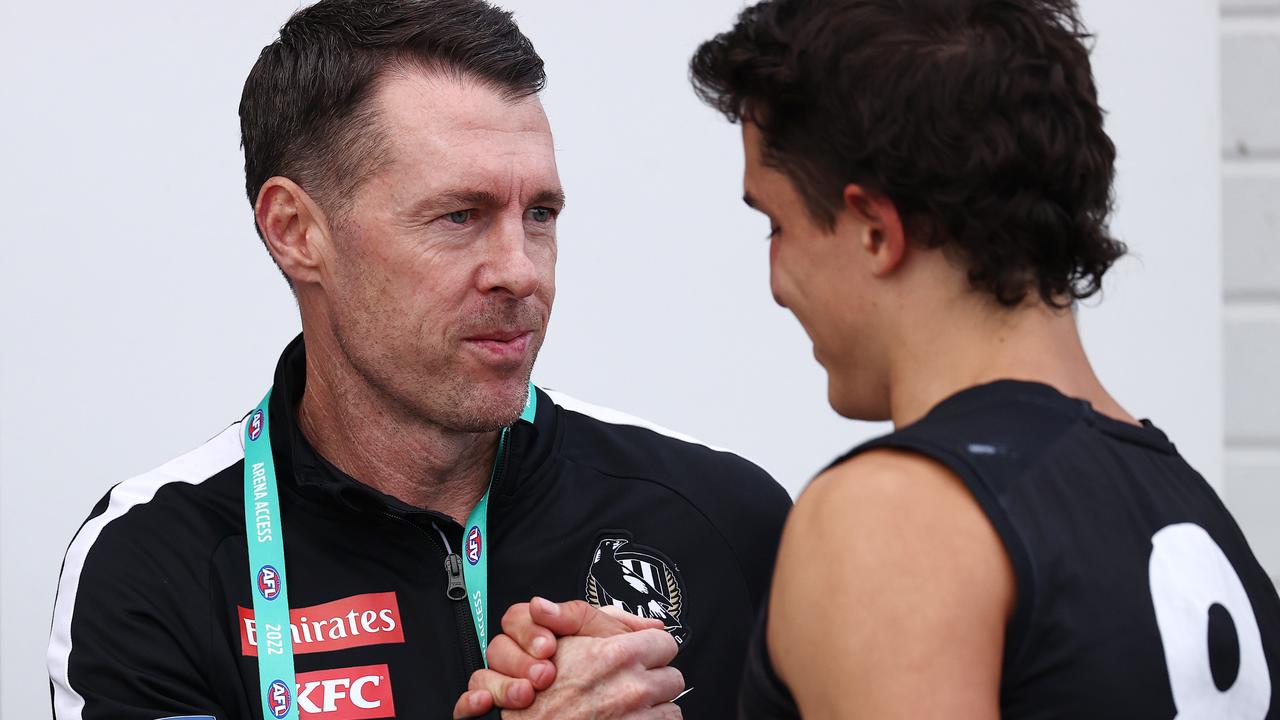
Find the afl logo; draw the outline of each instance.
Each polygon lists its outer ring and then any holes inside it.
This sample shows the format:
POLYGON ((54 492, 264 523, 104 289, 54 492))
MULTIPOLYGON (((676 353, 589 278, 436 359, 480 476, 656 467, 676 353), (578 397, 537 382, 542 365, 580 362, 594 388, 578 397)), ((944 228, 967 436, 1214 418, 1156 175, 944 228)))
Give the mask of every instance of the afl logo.
POLYGON ((267 692, 267 705, 271 715, 275 718, 284 718, 289 712, 291 708, 291 692, 288 686, 281 680, 275 680, 269 686, 267 692))
POLYGON ((255 441, 260 437, 263 427, 264 412, 260 409, 256 409, 250 416, 248 427, 248 437, 250 441, 255 441))
POLYGON ((260 570, 257 577, 257 583, 260 594, 267 600, 273 600, 280 596, 282 588, 282 580, 277 570, 273 567, 269 565, 265 565, 260 570))
POLYGON ((469 563, 474 566, 479 562, 482 552, 482 537, 478 526, 473 525, 469 530, 466 542, 466 555, 469 563))

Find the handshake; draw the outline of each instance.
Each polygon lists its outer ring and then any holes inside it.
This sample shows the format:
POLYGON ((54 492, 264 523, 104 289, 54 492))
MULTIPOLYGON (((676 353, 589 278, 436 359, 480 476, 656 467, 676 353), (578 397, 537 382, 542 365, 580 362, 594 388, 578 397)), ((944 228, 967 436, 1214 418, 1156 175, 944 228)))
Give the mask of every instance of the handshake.
POLYGON ((600 609, 580 600, 557 604, 535 596, 531 602, 513 605, 501 619, 503 633, 493 638, 487 649, 488 669, 477 670, 470 679, 469 688, 455 704, 454 720, 481 716, 497 708, 506 720, 579 719, 669 720, 683 717, 673 700, 685 692, 683 675, 670 665, 679 648, 660 620, 640 618, 615 608, 600 609))

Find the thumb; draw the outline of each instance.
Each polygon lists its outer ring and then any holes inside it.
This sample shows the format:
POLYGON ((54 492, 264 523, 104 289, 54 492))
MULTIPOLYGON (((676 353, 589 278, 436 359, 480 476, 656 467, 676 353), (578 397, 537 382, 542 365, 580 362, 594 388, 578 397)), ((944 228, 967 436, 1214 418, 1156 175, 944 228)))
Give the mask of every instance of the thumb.
POLYGON ((620 619, 604 612, 582 600, 554 603, 542 598, 536 597, 530 602, 530 614, 535 623, 549 630, 557 636, 585 636, 602 638, 631 632, 632 628, 620 619))
POLYGON ((601 612, 621 622, 628 627, 631 631, 635 631, 647 629, 661 629, 666 626, 661 620, 654 618, 646 618, 633 614, 614 606, 601 608, 601 612))

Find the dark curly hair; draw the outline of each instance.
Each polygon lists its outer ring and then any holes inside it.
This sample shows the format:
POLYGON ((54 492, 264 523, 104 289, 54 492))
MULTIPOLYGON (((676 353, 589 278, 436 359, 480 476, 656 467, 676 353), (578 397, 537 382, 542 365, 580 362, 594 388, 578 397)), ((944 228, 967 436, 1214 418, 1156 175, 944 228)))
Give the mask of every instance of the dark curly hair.
POLYGON ((761 127, 766 160, 794 181, 814 219, 833 228, 845 185, 856 183, 883 194, 897 206, 912 241, 953 251, 966 265, 971 283, 1008 307, 1020 303, 1034 289, 1047 304, 1061 307, 1099 292, 1103 274, 1127 249, 1109 231, 1116 150, 1104 129, 1083 28, 1074 0, 766 0, 742 11, 734 28, 702 44, 691 61, 691 75, 698 96, 735 122, 747 119, 761 127))

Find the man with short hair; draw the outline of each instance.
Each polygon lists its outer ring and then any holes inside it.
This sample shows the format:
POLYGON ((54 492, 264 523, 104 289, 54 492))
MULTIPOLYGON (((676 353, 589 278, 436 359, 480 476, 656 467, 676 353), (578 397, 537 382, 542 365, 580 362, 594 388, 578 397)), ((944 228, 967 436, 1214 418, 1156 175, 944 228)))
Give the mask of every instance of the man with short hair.
MULTIPOLYGON (((480 0, 325 0, 297 12, 262 53, 246 81, 240 108, 247 190, 261 238, 297 296, 304 332, 283 351, 270 391, 248 415, 202 447, 110 490, 67 549, 48 652, 54 711, 57 719, 445 717, 483 660, 490 627, 510 607, 535 595, 611 608, 633 633, 563 642, 552 662, 536 663, 498 699, 516 702, 560 676, 529 717, 667 718, 723 716, 733 705, 749 627, 763 597, 788 499, 781 488, 751 463, 649 424, 533 387, 529 380, 555 298, 556 220, 564 205, 549 125, 537 96, 544 83, 542 61, 508 14, 480 0), (687 686, 697 691, 671 703, 687 686)), ((231 304, 252 331, 251 298, 231 304)))
MULTIPOLYGON (((829 377, 828 401, 844 417, 893 421, 895 431, 852 450, 819 475, 799 499, 784 532, 766 618, 751 649, 740 718, 1013 720, 1063 718, 1263 720, 1280 713, 1280 597, 1214 492, 1153 423, 1137 420, 1108 393, 1090 366, 1076 327, 1073 304, 1100 291, 1103 275, 1126 249, 1108 230, 1116 150, 1104 131, 1082 25, 1073 0, 766 0, 744 10, 734 28, 700 46, 691 65, 699 96, 743 127, 746 203, 770 219, 771 288, 806 330, 829 377)), ((503 628, 518 643, 567 631, 539 605, 517 614, 503 628)), ((510 673, 541 655, 496 654, 492 673, 510 673)))

